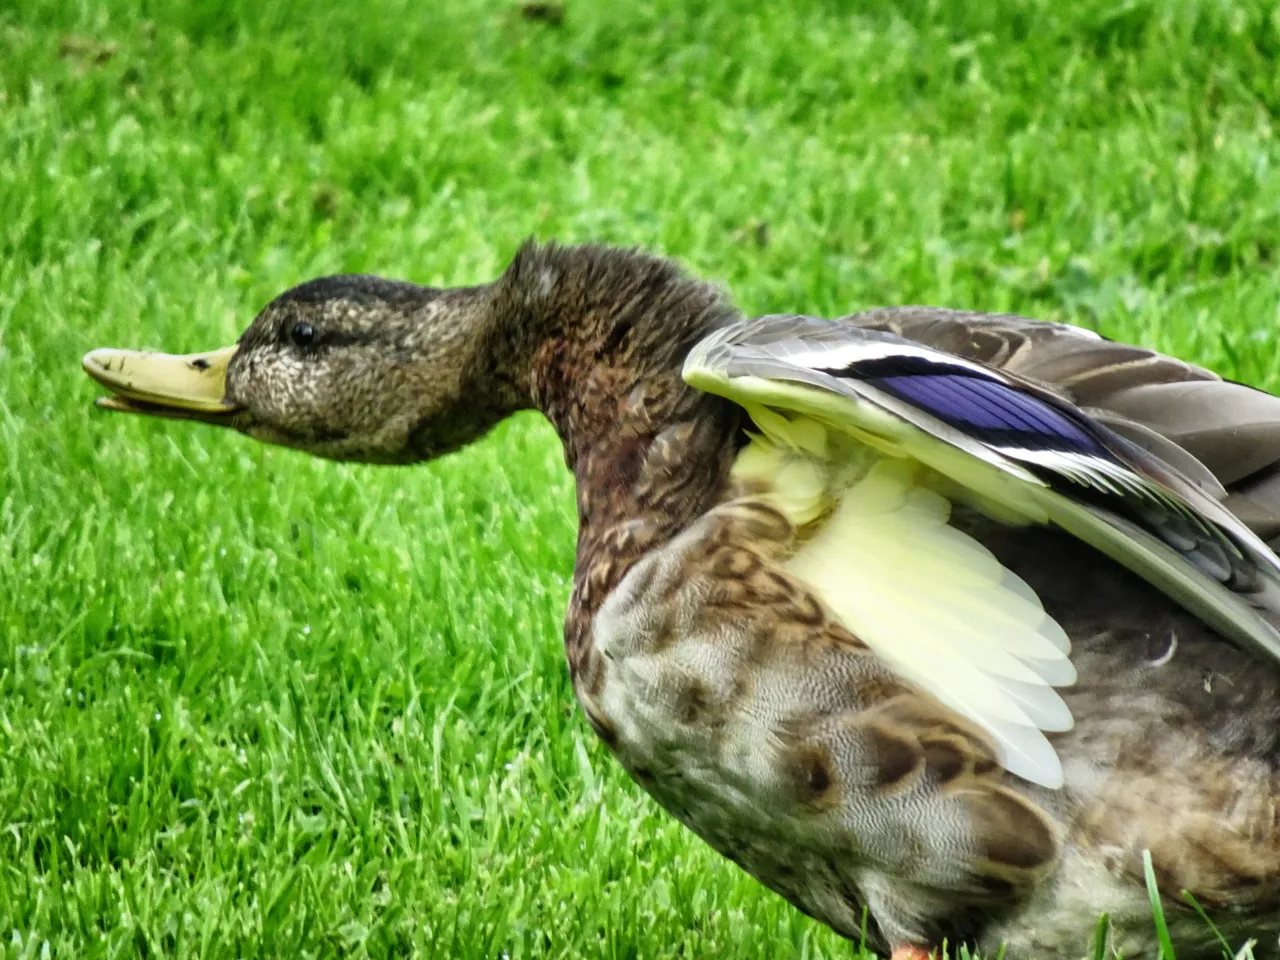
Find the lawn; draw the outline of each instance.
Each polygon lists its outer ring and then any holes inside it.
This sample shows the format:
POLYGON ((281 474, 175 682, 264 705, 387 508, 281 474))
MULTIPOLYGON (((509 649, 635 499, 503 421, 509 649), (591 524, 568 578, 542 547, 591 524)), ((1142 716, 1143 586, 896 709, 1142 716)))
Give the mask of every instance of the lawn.
POLYGON ((569 2, 560 23, 505 1, 0 0, 0 957, 459 956, 468 957, 850 956, 849 947, 706 850, 621 775, 574 706, 559 641, 575 536, 571 486, 553 432, 536 416, 520 416, 474 447, 426 468, 335 466, 207 428, 99 414, 78 357, 93 346, 149 346, 183 352, 227 344, 275 292, 320 273, 364 270, 442 285, 490 280, 526 235, 621 242, 663 250, 729 286, 745 310, 838 314, 869 305, 923 301, 1068 320, 1194 358, 1236 379, 1279 388, 1280 17, 1269 4, 1218 0, 866 0, 569 2))

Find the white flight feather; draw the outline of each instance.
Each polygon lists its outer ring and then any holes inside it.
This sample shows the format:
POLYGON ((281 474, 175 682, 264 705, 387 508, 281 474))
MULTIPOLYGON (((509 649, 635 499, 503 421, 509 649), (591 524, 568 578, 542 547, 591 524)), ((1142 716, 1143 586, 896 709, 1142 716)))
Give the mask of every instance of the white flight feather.
POLYGON ((823 344, 815 348, 800 340, 781 342, 775 345, 775 351, 789 362, 812 369, 841 370, 860 362, 891 358, 913 357, 953 368, 966 369, 989 377, 992 371, 977 364, 958 357, 947 356, 925 347, 903 342, 868 340, 852 340, 833 345, 823 344))

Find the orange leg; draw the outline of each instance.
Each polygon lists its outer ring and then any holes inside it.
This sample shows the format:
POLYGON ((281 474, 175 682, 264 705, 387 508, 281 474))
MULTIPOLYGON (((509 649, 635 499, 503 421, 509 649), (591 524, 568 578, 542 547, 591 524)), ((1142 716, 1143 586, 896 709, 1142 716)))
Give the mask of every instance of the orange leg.
POLYGON ((902 945, 897 947, 892 951, 891 960, 937 960, 938 954, 931 950, 918 945, 902 945))

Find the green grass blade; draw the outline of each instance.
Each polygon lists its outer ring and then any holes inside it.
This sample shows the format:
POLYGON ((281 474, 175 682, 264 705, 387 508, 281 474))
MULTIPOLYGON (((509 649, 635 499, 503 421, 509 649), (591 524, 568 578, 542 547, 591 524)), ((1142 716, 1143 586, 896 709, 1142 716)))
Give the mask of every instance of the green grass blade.
POLYGON ((1194 896, 1188 890, 1182 890, 1182 897, 1193 909, 1211 931, 1222 947, 1224 958, 1231 960, 1236 955, 1229 943, 1216 925, 1203 909, 1194 896))
POLYGON ((1160 956, 1165 960, 1177 960, 1169 932, 1149 850, 1143 850, 1143 857, 1144 875, 1159 944, 1160 956))
POLYGON ((1110 929, 1110 918, 1108 914, 1102 914, 1096 924, 1092 941, 1092 960, 1105 960, 1110 929))

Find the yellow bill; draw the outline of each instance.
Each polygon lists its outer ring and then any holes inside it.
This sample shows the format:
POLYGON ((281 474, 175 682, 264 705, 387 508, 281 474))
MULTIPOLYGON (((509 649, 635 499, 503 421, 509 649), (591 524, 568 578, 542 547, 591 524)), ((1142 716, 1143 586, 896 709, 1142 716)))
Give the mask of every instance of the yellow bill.
POLYGON ((226 399, 226 377, 228 365, 238 348, 231 346, 212 352, 182 355, 103 348, 90 352, 82 359, 82 367, 87 374, 111 391, 111 396, 99 398, 96 405, 106 409, 212 422, 224 422, 241 408, 226 399))

